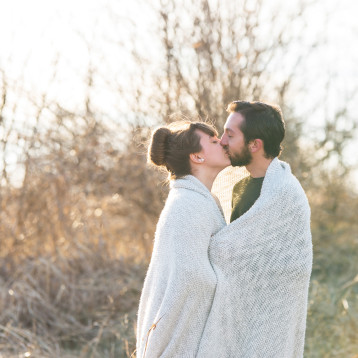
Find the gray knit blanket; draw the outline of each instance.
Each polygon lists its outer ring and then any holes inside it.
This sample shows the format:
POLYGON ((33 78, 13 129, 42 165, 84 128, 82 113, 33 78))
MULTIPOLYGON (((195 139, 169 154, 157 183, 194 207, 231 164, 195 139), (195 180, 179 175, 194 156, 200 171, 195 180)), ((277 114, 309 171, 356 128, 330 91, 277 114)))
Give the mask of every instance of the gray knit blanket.
POLYGON ((226 225, 225 220, 215 200, 208 189, 194 176, 189 175, 183 178, 171 181, 171 189, 157 226, 152 256, 144 284, 138 311, 137 334, 137 358, 196 358, 200 342, 214 297, 217 279, 208 257, 208 250, 211 237, 226 225))
POLYGON ((213 236, 210 244, 209 257, 217 277, 217 284, 214 299, 201 341, 197 357, 208 358, 292 358, 303 357, 306 322, 308 289, 312 265, 312 245, 310 227, 310 208, 303 189, 292 173, 288 164, 275 158, 270 165, 266 173, 260 196, 251 209, 242 216, 213 236))

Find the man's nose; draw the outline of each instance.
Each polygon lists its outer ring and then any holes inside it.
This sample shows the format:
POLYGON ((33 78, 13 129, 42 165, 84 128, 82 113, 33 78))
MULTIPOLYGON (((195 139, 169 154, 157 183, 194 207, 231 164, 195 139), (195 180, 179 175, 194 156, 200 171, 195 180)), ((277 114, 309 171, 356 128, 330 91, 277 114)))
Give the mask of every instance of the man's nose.
POLYGON ((227 144, 227 137, 225 133, 224 133, 221 138, 220 140, 220 144, 223 146, 226 146, 227 144))

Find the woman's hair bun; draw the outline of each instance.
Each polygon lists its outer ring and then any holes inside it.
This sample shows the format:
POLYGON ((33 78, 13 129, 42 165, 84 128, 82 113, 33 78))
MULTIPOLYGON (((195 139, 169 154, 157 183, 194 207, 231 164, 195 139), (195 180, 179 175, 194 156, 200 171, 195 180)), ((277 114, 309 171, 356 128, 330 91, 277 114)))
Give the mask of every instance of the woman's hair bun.
POLYGON ((166 127, 160 127, 154 131, 152 135, 151 140, 148 151, 148 161, 158 166, 166 166, 166 159, 165 159, 168 148, 168 142, 169 136, 173 133, 166 127))

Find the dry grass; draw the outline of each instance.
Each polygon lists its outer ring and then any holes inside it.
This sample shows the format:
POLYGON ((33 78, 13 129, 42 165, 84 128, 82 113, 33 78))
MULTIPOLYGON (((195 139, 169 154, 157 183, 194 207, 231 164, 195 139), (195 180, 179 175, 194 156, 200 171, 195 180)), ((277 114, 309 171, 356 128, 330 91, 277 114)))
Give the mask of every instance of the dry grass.
POLYGON ((151 176, 158 176, 146 168, 143 158, 133 151, 113 157, 113 167, 101 168, 89 165, 84 175, 83 168, 73 167, 66 162, 66 158, 54 158, 54 162, 61 169, 52 174, 42 162, 32 161, 29 166, 29 175, 20 188, 0 187, 0 235, 1 239, 0 256, 0 357, 130 357, 135 348, 135 330, 137 306, 155 226, 155 221, 162 204, 161 186, 157 195, 153 197, 157 180, 151 180, 151 176))
POLYGON ((135 316, 137 303, 143 279, 143 267, 124 259, 111 259, 95 251, 85 250, 81 252, 77 249, 77 257, 69 259, 63 256, 30 258, 20 263, 1 261, 0 266, 3 270, 1 277, 0 314, 0 352, 7 357, 12 354, 17 356, 29 352, 33 356, 40 357, 107 357, 130 356, 135 347, 135 316))
POLYGON ((307 327, 305 356, 311 358, 352 358, 357 356, 358 352, 358 252, 358 224, 356 220, 356 215, 358 208, 358 198, 342 185, 327 180, 325 186, 321 188, 320 192, 311 195, 314 254, 313 270, 310 289, 307 327))
MULTIPOLYGON (((59 169, 49 171, 42 161, 33 160, 29 166, 29 175, 21 188, 0 187, 0 238, 0 358, 39 357, 91 357, 95 358, 130 357, 135 348, 135 329, 138 300, 150 254, 155 225, 164 201, 167 188, 161 184, 164 177, 148 169, 135 148, 113 156, 111 166, 99 167, 89 161, 85 170, 68 162, 66 157, 52 157, 59 169)), ((311 358, 352 358, 358 351, 357 333, 358 329, 358 266, 356 213, 358 209, 358 199, 343 189, 340 183, 327 183, 325 191, 316 189, 309 191, 312 208, 312 225, 314 241, 314 265, 310 291, 305 356, 311 358)))
MULTIPOLYGON (((0 347, 1 357, 26 357, 28 352, 34 357, 130 357, 135 348, 135 317, 145 266, 123 259, 111 259, 93 250, 81 250, 77 249, 77 257, 67 258, 62 256, 30 258, 20 263, 2 259, 0 263, 1 270, 0 295, 0 347)), ((344 250, 338 251, 335 247, 331 252, 317 253, 315 266, 310 291, 310 303, 308 315, 305 357, 353 357, 358 350, 358 344, 356 339, 358 316, 357 293, 358 279, 345 280, 357 270, 357 256, 344 250), (329 271, 337 268, 338 261, 341 266, 335 274, 329 271), (329 257, 334 257, 334 263, 328 264, 329 257)))
MULTIPOLYGON (((18 248, 22 255, 5 255, 0 260, 0 357, 69 357, 130 357, 135 348, 135 326, 137 305, 146 268, 146 262, 140 263, 123 250, 111 252, 111 246, 115 247, 113 239, 107 246, 89 238, 87 244, 80 240, 67 243, 66 248, 47 253, 45 249, 25 256, 23 251, 18 248)), ((331 241, 325 245, 320 244, 318 232, 314 230, 315 238, 315 255, 313 273, 310 290, 305 356, 310 358, 353 357, 358 351, 358 343, 356 337, 358 330, 358 275, 357 237, 349 235, 348 229, 343 233, 338 227, 336 232, 330 231, 331 241)), ((321 233, 325 232, 321 226, 321 233)))

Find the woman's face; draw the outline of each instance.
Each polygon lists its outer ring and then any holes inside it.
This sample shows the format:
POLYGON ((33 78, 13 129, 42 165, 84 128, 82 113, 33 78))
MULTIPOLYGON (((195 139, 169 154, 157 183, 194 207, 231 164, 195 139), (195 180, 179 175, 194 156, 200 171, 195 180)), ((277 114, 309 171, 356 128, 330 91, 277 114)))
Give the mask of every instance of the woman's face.
POLYGON ((213 137, 199 130, 197 132, 200 137, 200 142, 202 149, 200 153, 200 157, 204 159, 203 165, 204 164, 209 167, 217 169, 223 169, 231 164, 229 157, 227 153, 220 143, 220 140, 217 136, 213 137))

